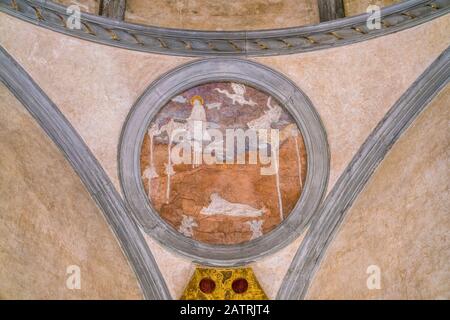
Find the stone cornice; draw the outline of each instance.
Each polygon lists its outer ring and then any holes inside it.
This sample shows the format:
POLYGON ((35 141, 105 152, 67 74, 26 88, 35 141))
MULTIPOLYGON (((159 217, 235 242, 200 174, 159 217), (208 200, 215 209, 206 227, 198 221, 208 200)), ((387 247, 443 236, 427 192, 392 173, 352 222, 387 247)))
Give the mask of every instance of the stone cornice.
POLYGON ((133 24, 81 12, 81 30, 72 30, 67 27, 68 14, 65 7, 46 0, 0 0, 0 11, 28 22, 59 32, 79 38, 95 42, 133 50, 171 55, 192 56, 265 56, 289 54, 316 50, 351 44, 407 29, 446 14, 450 11, 450 0, 410 0, 382 9, 381 14, 381 20, 382 28, 378 30, 369 30, 366 25, 368 14, 364 14, 309 26, 273 30, 224 32, 171 29, 133 24))

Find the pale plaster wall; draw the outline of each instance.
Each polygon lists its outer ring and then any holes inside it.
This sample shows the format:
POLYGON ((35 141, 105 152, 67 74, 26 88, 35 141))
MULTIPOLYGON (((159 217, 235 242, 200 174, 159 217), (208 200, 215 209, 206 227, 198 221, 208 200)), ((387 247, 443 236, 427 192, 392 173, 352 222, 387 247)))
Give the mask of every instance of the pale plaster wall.
POLYGON ((318 23, 319 19, 317 0, 236 0, 232 1, 224 0, 154 0, 150 1, 138 0, 127 0, 127 8, 124 20, 131 22, 164 27, 203 30, 247 30, 281 28, 318 23))
MULTIPOLYGON (((236 0, 232 2, 225 0, 127 0, 127 5, 125 19, 130 22, 163 27, 205 30, 249 30, 291 27, 319 23, 319 13, 317 0, 236 0)), ((401 2, 401 0, 343 0, 345 15, 350 16, 365 13, 369 5, 376 5, 383 7, 401 2)), ((54 0, 52 1, 67 6, 78 5, 82 11, 98 15, 100 0, 54 0)))
POLYGON ((308 299, 450 299, 450 240, 449 236, 450 224, 450 178, 450 169, 448 164, 450 148, 450 133, 448 124, 450 119, 450 84, 446 89, 438 95, 394 146, 374 174, 371 180, 348 213, 339 232, 331 244, 308 293, 308 299), (366 283, 369 276, 366 272, 369 265, 378 265, 381 271, 381 290, 368 290, 366 283))
POLYGON ((303 234, 287 246, 276 253, 263 258, 255 262, 250 265, 253 269, 255 275, 269 299, 275 299, 279 288, 294 256, 302 241, 306 233, 306 230, 303 234))
POLYGON ((401 2, 401 0, 344 0, 344 7, 345 15, 348 16, 358 15, 359 14, 366 13, 368 6, 372 5, 376 5, 380 7, 382 7, 392 5, 401 2))
POLYGON ((85 12, 93 14, 98 14, 99 10, 100 0, 53 0, 53 2, 67 6, 76 5, 80 7, 81 12, 85 12))
POLYGON ((4 85, 0 83, 0 254, 0 299, 143 299, 137 280, 108 224, 79 179, 61 153, 20 103, 8 90, 4 85), (66 286, 66 268, 71 265, 78 265, 81 270, 81 290, 69 290, 66 286))
POLYGON ((164 278, 173 299, 179 299, 193 274, 195 269, 196 265, 189 260, 178 255, 168 250, 162 246, 147 234, 144 234, 145 240, 151 249, 157 263, 164 278))
MULTIPOLYGON (((317 0, 237 0, 231 1, 223 0, 127 0, 126 5, 125 20, 129 22, 162 27, 204 30, 249 30, 293 27, 303 25, 319 23, 319 16, 317 0)), ((66 6, 79 5, 80 11, 98 15, 100 0, 54 0, 52 1, 66 6)))
MULTIPOLYGON (((319 112, 328 135, 331 157, 330 189, 365 139, 387 111, 401 95, 424 70, 450 43, 448 32, 450 19, 448 15, 417 27, 380 38, 343 47, 287 56, 254 58, 252 60, 265 64, 286 75, 300 87, 310 98, 319 112)), ((25 23, 0 13, 0 42, 29 73, 58 106, 80 134, 104 168, 116 187, 120 189, 117 172, 117 150, 120 132, 131 106, 150 83, 162 74, 183 63, 194 60, 193 58, 175 57, 144 53, 110 47, 73 38, 25 23)), ((174 255, 178 262, 171 265, 174 274, 178 268, 191 268, 188 262, 174 255)), ((292 257, 286 250, 272 256, 288 265, 292 257)), ((268 259, 258 262, 261 268, 271 269, 272 261, 268 259)), ((273 282, 277 284, 284 275, 283 271, 273 274, 273 282)), ((157 256, 160 251, 150 244, 157 256)), ((182 290, 172 287, 172 293, 182 290)), ((268 293, 277 291, 273 287, 268 293)))

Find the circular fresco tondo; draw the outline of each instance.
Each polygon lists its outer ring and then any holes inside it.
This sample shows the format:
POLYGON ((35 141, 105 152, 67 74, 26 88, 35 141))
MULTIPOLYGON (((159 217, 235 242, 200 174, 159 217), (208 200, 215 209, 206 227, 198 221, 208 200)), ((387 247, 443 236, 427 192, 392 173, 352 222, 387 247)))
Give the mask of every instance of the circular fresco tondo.
POLYGON ((142 145, 140 161, 143 186, 152 206, 166 222, 185 236, 210 244, 237 244, 257 238, 272 230, 286 218, 297 203, 304 186, 307 169, 307 157, 302 135, 290 114, 272 97, 263 92, 244 84, 227 82, 216 82, 196 86, 172 98, 151 121, 142 145))

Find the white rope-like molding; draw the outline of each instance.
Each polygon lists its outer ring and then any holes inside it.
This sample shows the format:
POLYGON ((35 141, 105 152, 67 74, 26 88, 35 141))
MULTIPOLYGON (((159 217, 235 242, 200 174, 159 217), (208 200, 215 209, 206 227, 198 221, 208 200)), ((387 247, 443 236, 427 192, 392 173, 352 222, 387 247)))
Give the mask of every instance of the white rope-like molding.
POLYGON ((193 56, 265 56, 289 54, 316 50, 346 45, 386 35, 416 26, 446 14, 450 12, 450 0, 409 0, 381 9, 381 29, 374 29, 367 27, 367 21, 370 15, 364 14, 321 23, 316 25, 258 31, 201 31, 174 29, 134 24, 82 12, 80 14, 80 29, 71 29, 68 20, 73 21, 66 7, 47 0, 0 0, 0 11, 23 20, 45 28, 79 38, 112 46, 141 51, 170 55, 193 56))

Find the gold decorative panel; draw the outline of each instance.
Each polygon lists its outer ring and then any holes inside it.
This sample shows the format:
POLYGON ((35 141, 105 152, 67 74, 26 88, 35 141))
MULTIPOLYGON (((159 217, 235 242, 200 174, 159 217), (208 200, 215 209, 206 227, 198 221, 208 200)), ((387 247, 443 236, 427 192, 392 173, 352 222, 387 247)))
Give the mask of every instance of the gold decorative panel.
POLYGON ((180 300, 268 300, 268 298, 258 282, 251 268, 209 268, 197 267, 180 300))

